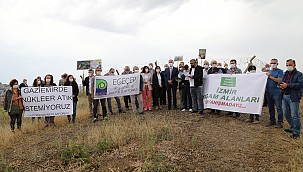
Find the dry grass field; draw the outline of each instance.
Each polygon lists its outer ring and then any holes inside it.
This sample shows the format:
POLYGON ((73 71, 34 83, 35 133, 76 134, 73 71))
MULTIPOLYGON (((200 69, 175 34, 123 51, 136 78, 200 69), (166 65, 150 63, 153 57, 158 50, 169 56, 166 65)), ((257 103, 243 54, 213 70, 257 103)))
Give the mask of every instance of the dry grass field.
POLYGON ((9 116, 0 109, 0 171, 111 171, 213 171, 303 171, 303 145, 302 138, 295 140, 290 139, 289 135, 281 129, 264 127, 269 119, 266 107, 263 111, 260 124, 254 124, 243 122, 249 117, 244 113, 240 119, 229 117, 224 114, 219 115, 209 114, 203 119, 199 115, 177 111, 154 111, 139 115, 131 113, 110 115, 108 120, 93 123, 87 109, 86 97, 81 95, 78 105, 77 122, 69 125, 66 117, 56 117, 56 127, 50 128, 44 128, 43 122, 32 124, 31 119, 24 119, 22 131, 11 132, 9 126, 9 116))

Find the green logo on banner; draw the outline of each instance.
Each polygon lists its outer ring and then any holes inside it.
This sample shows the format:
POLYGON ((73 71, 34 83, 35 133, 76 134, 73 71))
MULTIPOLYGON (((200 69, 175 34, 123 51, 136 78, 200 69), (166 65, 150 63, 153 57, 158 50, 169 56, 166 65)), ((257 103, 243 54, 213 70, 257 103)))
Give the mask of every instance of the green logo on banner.
POLYGON ((221 84, 219 85, 223 86, 230 87, 235 87, 236 85, 236 77, 221 77, 221 84))
POLYGON ((107 91, 108 85, 106 81, 107 80, 101 79, 96 79, 96 95, 107 95, 107 91))

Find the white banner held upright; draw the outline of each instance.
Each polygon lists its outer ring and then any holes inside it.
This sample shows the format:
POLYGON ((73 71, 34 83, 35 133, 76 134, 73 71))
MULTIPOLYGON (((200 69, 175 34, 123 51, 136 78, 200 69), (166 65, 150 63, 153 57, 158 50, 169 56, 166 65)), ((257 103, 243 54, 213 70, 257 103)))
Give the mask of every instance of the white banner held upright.
POLYGON ((267 78, 265 73, 252 73, 250 74, 237 74, 233 75, 227 74, 221 74, 207 75, 204 80, 204 90, 203 95, 205 108, 216 109, 235 112, 254 114, 261 114, 263 103, 267 78))
POLYGON ((73 108, 72 87, 70 86, 55 86, 51 87, 23 87, 21 90, 21 95, 23 99, 24 109, 24 117, 35 117, 54 116, 71 115, 73 112, 73 108))
POLYGON ((139 94, 140 88, 140 75, 141 74, 138 73, 134 74, 123 75, 109 76, 97 76, 95 77, 94 88, 94 99, 101 99, 105 98, 116 97, 132 95, 139 94))

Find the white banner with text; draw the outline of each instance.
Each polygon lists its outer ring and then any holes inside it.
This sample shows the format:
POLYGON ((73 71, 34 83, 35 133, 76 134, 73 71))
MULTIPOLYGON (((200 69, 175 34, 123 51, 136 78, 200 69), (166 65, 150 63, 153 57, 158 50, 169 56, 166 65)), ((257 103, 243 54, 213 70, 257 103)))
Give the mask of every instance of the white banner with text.
POLYGON ((261 114, 264 98, 264 96, 267 79, 268 78, 265 73, 252 73, 250 74, 236 74, 232 75, 228 74, 219 74, 207 75, 204 79, 204 88, 203 92, 204 104, 204 108, 216 109, 221 110, 235 112, 254 114, 261 114))

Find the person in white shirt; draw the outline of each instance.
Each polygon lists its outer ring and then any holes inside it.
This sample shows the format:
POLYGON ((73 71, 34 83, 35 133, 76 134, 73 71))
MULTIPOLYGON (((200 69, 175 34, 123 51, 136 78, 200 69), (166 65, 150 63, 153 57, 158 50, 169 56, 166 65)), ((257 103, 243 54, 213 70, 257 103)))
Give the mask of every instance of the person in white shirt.
POLYGON ((182 89, 182 112, 189 110, 191 113, 192 111, 192 98, 190 92, 190 86, 189 77, 190 75, 189 70, 189 66, 185 64, 183 72, 181 76, 181 83, 183 88, 182 89))

